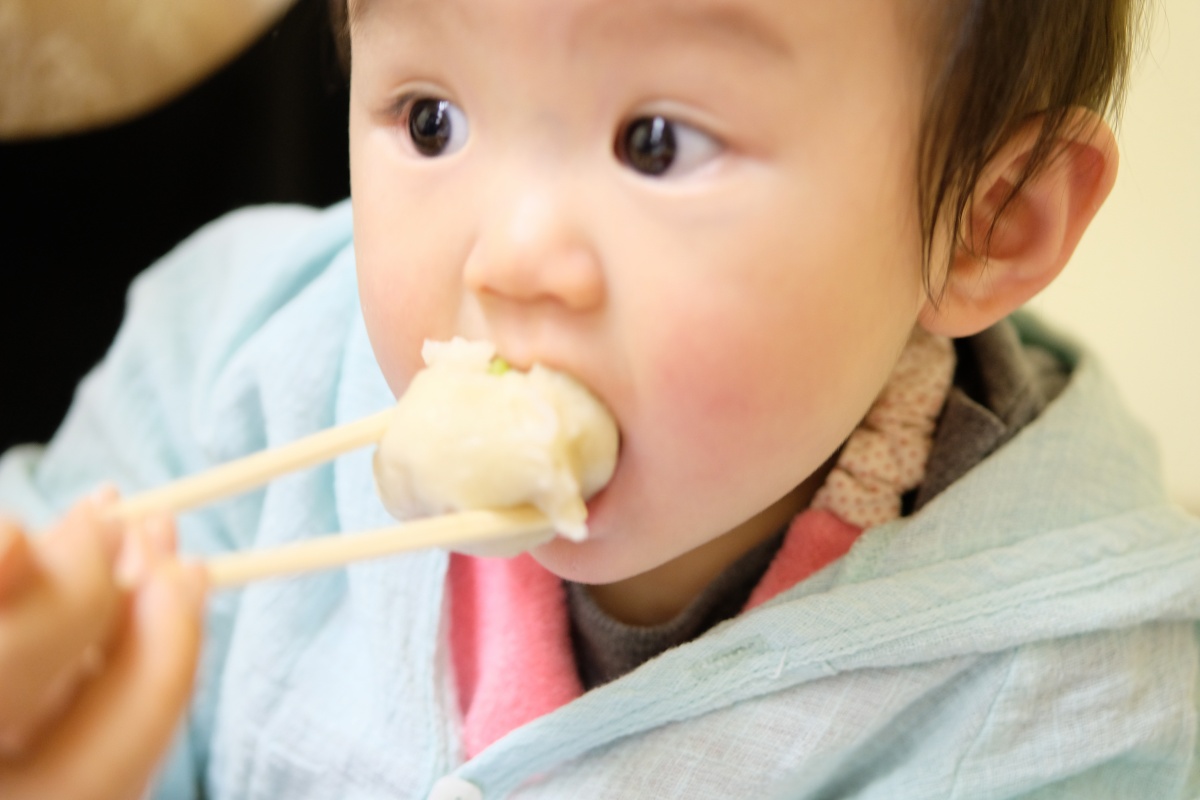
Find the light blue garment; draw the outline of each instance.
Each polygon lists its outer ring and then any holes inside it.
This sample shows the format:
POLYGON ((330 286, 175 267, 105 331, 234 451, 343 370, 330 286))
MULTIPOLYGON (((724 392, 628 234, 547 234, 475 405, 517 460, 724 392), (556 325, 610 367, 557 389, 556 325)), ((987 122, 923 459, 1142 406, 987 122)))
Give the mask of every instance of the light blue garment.
MULTIPOLYGON (((760 797, 833 798, 1196 798, 1200 593, 1200 524, 1166 502, 1154 450, 1090 358, 1081 356, 1068 387, 1033 424, 915 515, 869 531, 844 559, 771 602, 512 733, 466 764, 462 760, 442 609, 446 555, 437 551, 392 558, 313 576, 269 582, 213 598, 201 681, 189 721, 157 787, 162 798, 425 798, 443 775, 456 774, 490 798, 760 797)), ((384 408, 393 400, 373 360, 358 308, 347 204, 322 212, 289 207, 243 211, 207 227, 137 281, 125 325, 105 363, 84 382, 64 426, 49 447, 17 449, 0 461, 0 506, 40 525, 103 479, 116 480, 127 493, 384 408)), ((210 553, 387 524, 363 451, 180 520, 184 550, 210 553)), ((1057 350, 1071 352, 1025 320, 1023 334, 1057 350)))

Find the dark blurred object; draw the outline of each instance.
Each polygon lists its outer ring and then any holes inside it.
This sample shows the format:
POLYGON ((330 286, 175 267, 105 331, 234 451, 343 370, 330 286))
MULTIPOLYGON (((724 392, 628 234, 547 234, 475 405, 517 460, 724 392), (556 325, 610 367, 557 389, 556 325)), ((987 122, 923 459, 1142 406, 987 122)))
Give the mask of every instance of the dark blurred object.
POLYGON ((19 442, 47 440, 61 421, 78 380, 102 357, 118 328, 129 280, 202 224, 235 207, 266 202, 294 202, 325 206, 348 195, 347 84, 338 68, 324 0, 301 0, 276 26, 238 58, 182 97, 133 122, 84 135, 0 145, 0 294, 4 299, 0 325, 0 450, 19 442))

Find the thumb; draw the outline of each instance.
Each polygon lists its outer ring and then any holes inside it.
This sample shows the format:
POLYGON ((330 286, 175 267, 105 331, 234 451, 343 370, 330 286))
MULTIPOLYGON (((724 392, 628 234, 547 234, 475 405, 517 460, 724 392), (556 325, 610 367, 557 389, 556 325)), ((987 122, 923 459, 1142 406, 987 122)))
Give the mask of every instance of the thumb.
POLYGON ((139 797, 164 755, 189 701, 202 638, 206 579, 202 567, 172 561, 157 567, 133 598, 125 628, 118 637, 106 668, 87 685, 75 705, 31 757, 11 773, 0 772, 0 794, 7 798, 66 797, 93 800, 139 797))

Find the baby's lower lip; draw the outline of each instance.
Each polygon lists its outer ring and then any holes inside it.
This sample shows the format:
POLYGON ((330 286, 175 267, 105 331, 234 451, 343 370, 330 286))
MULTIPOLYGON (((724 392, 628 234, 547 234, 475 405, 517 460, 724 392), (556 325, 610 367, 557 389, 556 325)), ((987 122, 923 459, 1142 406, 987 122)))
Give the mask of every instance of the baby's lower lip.
POLYGON ((605 504, 605 499, 608 493, 609 487, 606 485, 586 502, 588 513, 588 519, 590 522, 605 504))
POLYGON ((586 502, 588 513, 587 522, 589 529, 589 538, 593 537, 597 531, 605 527, 612 503, 613 489, 621 474, 622 466, 622 455, 619 450, 616 464, 612 477, 609 482, 586 502))

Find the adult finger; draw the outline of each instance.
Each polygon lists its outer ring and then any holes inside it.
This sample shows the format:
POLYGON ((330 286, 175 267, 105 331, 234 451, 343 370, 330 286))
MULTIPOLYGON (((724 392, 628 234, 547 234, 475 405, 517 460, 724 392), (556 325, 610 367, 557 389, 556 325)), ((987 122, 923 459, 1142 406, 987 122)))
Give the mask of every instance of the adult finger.
POLYGON ((32 755, 19 762, 0 763, 0 798, 72 797, 81 800, 107 800, 138 797, 165 752, 188 703, 201 641, 205 580, 202 567, 174 562, 156 567, 134 597, 129 616, 104 670, 85 686, 77 700, 32 755))
POLYGON ((86 502, 77 505, 58 526, 34 540, 21 537, 25 544, 12 544, 14 563, 28 557, 28 563, 12 569, 23 574, 21 591, 12 588, 0 614, 0 676, 0 732, 6 739, 21 738, 21 732, 30 730, 50 705, 66 696, 74 684, 74 675, 91 654, 102 651, 113 634, 121 605, 121 594, 114 580, 112 564, 121 528, 103 519, 102 503, 86 502))
POLYGON ((30 546, 23 527, 11 519, 0 517, 0 609, 4 606, 9 599, 17 597, 29 584, 34 574, 35 566, 30 546))

